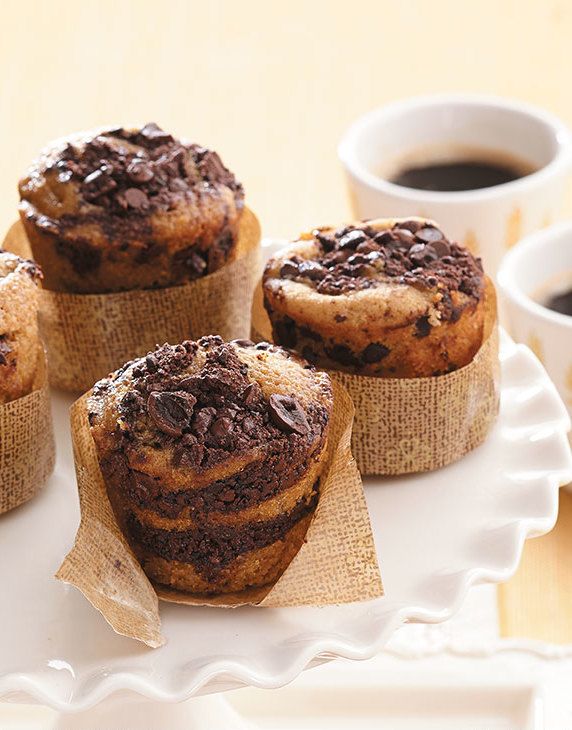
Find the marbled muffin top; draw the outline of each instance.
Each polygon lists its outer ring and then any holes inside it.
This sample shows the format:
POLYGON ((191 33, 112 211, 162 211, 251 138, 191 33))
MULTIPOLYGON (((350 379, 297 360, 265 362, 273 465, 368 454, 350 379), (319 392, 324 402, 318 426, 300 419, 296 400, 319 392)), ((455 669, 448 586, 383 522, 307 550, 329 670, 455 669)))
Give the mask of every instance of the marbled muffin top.
POLYGON ((223 342, 220 337, 212 336, 174 346, 164 345, 145 357, 128 364, 109 378, 97 383, 89 400, 90 424, 101 447, 109 436, 108 446, 125 452, 132 467, 154 472, 153 462, 157 461, 157 474, 180 470, 184 479, 245 455, 249 463, 271 445, 274 450, 281 444, 286 452, 301 448, 305 450, 321 440, 328 423, 331 404, 331 385, 327 375, 316 372, 300 358, 292 356, 281 348, 264 343, 256 345, 247 341, 223 342))
MULTIPOLYGON (((337 229, 321 228, 301 237, 299 251, 294 244, 294 253, 281 261, 279 272, 280 278, 305 284, 321 295, 335 296, 392 285, 409 285, 427 293, 438 291, 443 293, 441 312, 443 318, 447 318, 447 305, 451 292, 457 291, 476 301, 482 297, 484 290, 484 276, 480 260, 459 244, 448 239, 434 223, 420 219, 399 220, 388 226, 379 227, 375 221, 358 223, 337 229)), ((267 278, 272 270, 272 261, 266 272, 267 278)))
POLYGON ((83 222, 88 223, 97 222, 104 227, 108 235, 118 235, 128 224, 131 228, 157 212, 172 210, 182 203, 213 191, 227 191, 239 209, 243 206, 244 195, 242 186, 222 163, 218 154, 198 145, 179 141, 152 122, 139 129, 116 128, 80 134, 57 142, 45 149, 19 184, 20 196, 30 208, 26 213, 34 217, 37 226, 54 234, 83 222))

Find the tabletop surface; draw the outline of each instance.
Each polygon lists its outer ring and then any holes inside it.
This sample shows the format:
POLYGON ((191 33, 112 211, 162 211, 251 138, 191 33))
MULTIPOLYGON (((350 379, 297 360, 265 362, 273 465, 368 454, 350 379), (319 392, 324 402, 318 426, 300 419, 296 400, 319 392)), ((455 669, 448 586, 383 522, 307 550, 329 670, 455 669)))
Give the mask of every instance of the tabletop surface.
MULTIPOLYGON (((546 107, 572 125, 572 95, 567 92, 572 16, 571 3, 545 0, 482 0, 468 4, 450 0, 359 0, 352 2, 291 0, 287 4, 245 0, 240 3, 131 0, 99 0, 98 4, 56 0, 4 4, 0 9, 3 32, 0 47, 0 132, 2 163, 0 178, 0 223, 5 230, 16 216, 16 182, 41 147, 50 139, 97 125, 155 121, 170 131, 216 149, 245 186, 247 203, 259 214, 266 235, 292 237, 306 228, 347 220, 350 213, 335 149, 343 131, 356 116, 392 100, 420 93, 462 91, 508 95, 546 107)), ((548 536, 528 542, 519 574, 498 591, 502 634, 572 643, 572 494, 561 493, 561 515, 556 529, 548 536)))

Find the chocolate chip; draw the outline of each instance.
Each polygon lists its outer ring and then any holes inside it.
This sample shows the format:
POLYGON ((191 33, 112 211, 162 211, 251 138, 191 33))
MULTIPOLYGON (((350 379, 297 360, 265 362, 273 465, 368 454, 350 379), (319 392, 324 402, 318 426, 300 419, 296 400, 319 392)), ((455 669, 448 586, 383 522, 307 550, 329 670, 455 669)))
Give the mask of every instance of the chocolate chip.
POLYGON ((442 240, 443 236, 442 232, 438 229, 433 227, 424 227, 416 232, 416 238, 425 243, 430 243, 436 241, 442 240))
POLYGON ((179 390, 190 391, 196 389, 199 385, 201 381, 199 376, 189 376, 184 378, 179 382, 177 386, 179 390))
POLYGON ((339 313, 334 316, 334 320, 338 323, 340 323, 346 320, 347 320, 347 316, 343 314, 339 314, 339 313))
POLYGON ((349 265, 353 265, 368 264, 369 260, 365 255, 359 254, 354 254, 348 258, 347 262, 349 265))
POLYGON ((212 424, 209 431, 215 442, 221 443, 225 441, 230 434, 233 428, 233 423, 231 419, 225 416, 223 416, 216 419, 212 424))
POLYGON ((357 246, 356 251, 359 254, 369 254, 374 252, 378 254, 378 252, 374 244, 371 242, 366 241, 366 242, 361 243, 357 246))
POLYGON ((280 270, 280 276, 284 278, 293 276, 297 276, 299 272, 297 264, 294 261, 288 260, 283 263, 283 264, 280 270))
POLYGON ((158 367, 157 361, 155 357, 151 354, 150 354, 145 357, 145 362, 147 369, 150 373, 154 373, 157 371, 158 367))
POLYGON ((442 240, 438 240, 431 243, 431 247, 436 253, 437 257, 442 258, 446 256, 448 257, 450 253, 450 247, 446 241, 442 240))
POLYGON ((394 235, 389 231, 382 231, 377 233, 374 237, 374 242, 380 246, 385 246, 394 242, 394 235))
POLYGON ((154 176, 151 166, 143 160, 134 159, 127 168, 127 175, 133 182, 142 183, 150 181, 154 176))
POLYGON ((228 174, 228 172, 224 166, 219 156, 216 152, 208 150, 203 156, 199 164, 202 174, 206 176, 210 181, 224 180, 228 174))
POLYGON ((149 414, 159 429, 163 432, 171 436, 180 436, 188 425, 193 413, 193 409, 197 399, 193 395, 183 392, 161 392, 153 391, 149 396, 147 402, 147 406, 149 414))
POLYGON ((343 263, 351 256, 351 249, 347 249, 345 250, 339 250, 332 254, 328 260, 326 266, 334 266, 338 264, 343 263))
POLYGON ((188 456, 190 462, 195 464, 200 465, 204 457, 205 453, 205 446, 199 443, 196 443, 186 449, 188 456))
POLYGON ((204 434, 209 428, 216 414, 216 410, 211 407, 207 407, 200 410, 195 416, 193 420, 193 431, 200 435, 204 434))
POLYGON ((480 279, 477 277, 464 277, 461 281, 459 285, 459 290, 464 293, 468 295, 474 295, 479 289, 480 283, 480 279))
POLYGON ((357 246, 359 244, 366 241, 366 236, 363 231, 359 230, 351 230, 342 237, 339 242, 339 248, 344 249, 349 248, 354 250, 357 246))
POLYGON ((259 400, 262 394, 261 388, 257 382, 251 382, 242 392, 241 396, 246 406, 250 406, 254 404, 258 400, 259 400))
POLYGON ((394 230, 404 229, 409 231, 415 234, 423 224, 421 222, 413 220, 407 220, 399 222, 395 225, 394 230))
POLYGON ((414 336, 418 338, 423 338, 429 335, 431 331, 431 326, 429 322, 429 319, 426 315, 417 319, 415 323, 415 327, 416 331, 414 336))
POLYGON ((437 259, 437 255, 430 245, 426 245, 421 243, 417 243, 412 246, 409 251, 409 257, 412 263, 417 264, 426 264, 433 260, 437 259))
POLYGON ((236 497, 236 493, 235 491, 231 489, 227 489, 220 495, 219 496, 220 500, 226 503, 229 503, 234 501, 236 497))
POLYGON ((408 247, 412 245, 414 241, 414 234, 407 229, 398 229, 394 231, 394 232, 400 244, 408 247))
POLYGON ((272 422, 279 428, 287 432, 293 432, 302 435, 306 435, 310 429, 305 413, 296 399, 289 396, 278 394, 272 394, 269 399, 269 411, 272 422))
POLYGON ((384 358, 390 353, 390 349, 380 343, 371 343, 363 350, 362 354, 362 358, 366 364, 367 363, 372 364, 380 361, 384 358))
POLYGON ((231 343, 239 347, 246 348, 251 347, 255 344, 252 340, 248 339, 234 339, 231 343))
POLYGON ((241 425, 244 433, 249 434, 253 433, 256 429, 256 420, 251 416, 246 416, 243 420, 241 425))
POLYGON ((344 365, 350 366, 351 365, 358 365, 359 363, 349 346, 337 344, 332 348, 327 350, 327 354, 334 360, 344 365))
POLYGON ((104 163, 96 170, 85 177, 82 186, 82 190, 85 198, 89 201, 95 200, 113 190, 117 187, 116 181, 111 177, 112 169, 110 165, 104 163))
POLYGON ((129 207, 138 210, 142 210, 148 208, 149 202, 147 195, 141 190, 137 188, 129 188, 123 192, 122 197, 129 207))
POLYGON ((334 249, 335 245, 335 239, 330 235, 323 233, 318 230, 314 232, 315 237, 325 251, 328 252, 334 249))
POLYGON ((298 266, 298 271, 300 275, 307 277, 313 280, 317 280, 321 278, 326 274, 326 270, 318 263, 314 261, 310 260, 306 260, 301 262, 298 266))
POLYGON ((140 134, 145 138, 150 141, 157 143, 164 143, 172 140, 173 139, 171 135, 165 132, 155 123, 148 123, 141 129, 140 134))

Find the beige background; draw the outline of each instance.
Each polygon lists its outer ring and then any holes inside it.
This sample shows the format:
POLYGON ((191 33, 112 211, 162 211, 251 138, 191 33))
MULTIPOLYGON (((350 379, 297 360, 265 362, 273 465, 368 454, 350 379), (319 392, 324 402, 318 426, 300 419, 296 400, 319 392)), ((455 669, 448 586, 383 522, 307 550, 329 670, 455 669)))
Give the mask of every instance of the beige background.
MULTIPOLYGON (((443 91, 471 91, 511 95, 547 107, 572 125, 571 71, 572 3, 541 0, 354 0, 350 2, 249 2, 180 2, 165 0, 63 0, 12 2, 1 2, 0 85, 0 224, 4 230, 15 217, 17 180, 39 148, 51 138, 90 126, 155 120, 171 131, 217 149, 245 185, 249 205, 259 214, 266 234, 292 237, 303 228, 344 219, 349 213, 335 147, 344 129, 356 116, 387 101, 413 94, 443 91)), ((529 544, 521 573, 501 592, 501 615, 506 633, 572 641, 572 510, 568 499, 557 533, 529 544)))

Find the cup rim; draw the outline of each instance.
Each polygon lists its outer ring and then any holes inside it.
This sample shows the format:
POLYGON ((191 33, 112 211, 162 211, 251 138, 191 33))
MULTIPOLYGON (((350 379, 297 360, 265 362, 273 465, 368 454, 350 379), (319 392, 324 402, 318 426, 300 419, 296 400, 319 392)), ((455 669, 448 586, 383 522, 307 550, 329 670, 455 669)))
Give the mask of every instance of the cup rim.
POLYGON ((526 236, 509 251, 503 258, 497 274, 497 283, 504 298, 512 300, 516 304, 536 317, 540 318, 549 323, 572 329, 572 317, 549 309, 536 301, 518 285, 515 271, 520 262, 534 253, 549 241, 564 235, 569 235, 572 240, 572 220, 555 224, 526 236))
POLYGON ((380 192, 415 203, 436 204, 445 202, 449 204, 486 201, 486 200, 512 194, 520 188, 539 185, 549 178, 572 167, 572 130, 556 116, 541 108, 517 100, 489 95, 453 93, 415 96, 393 102, 373 110, 358 118, 345 132, 338 146, 338 157, 347 170, 357 179, 380 192), (486 107, 495 107, 503 110, 521 113, 537 120, 553 130, 558 148, 552 160, 538 170, 518 179, 498 185, 469 191, 428 191, 397 185, 373 173, 358 161, 355 151, 356 143, 363 133, 372 123, 381 121, 387 117, 425 107, 443 106, 449 104, 486 107))

